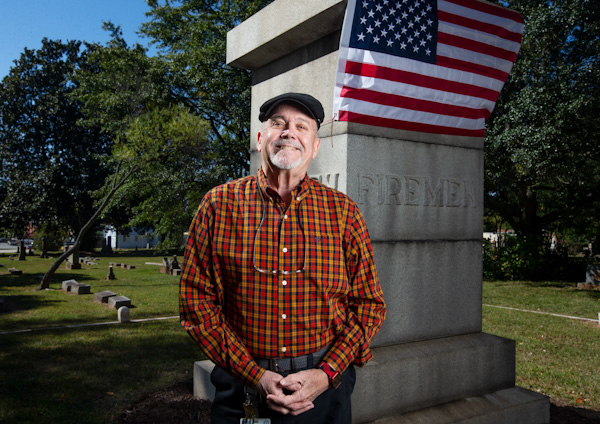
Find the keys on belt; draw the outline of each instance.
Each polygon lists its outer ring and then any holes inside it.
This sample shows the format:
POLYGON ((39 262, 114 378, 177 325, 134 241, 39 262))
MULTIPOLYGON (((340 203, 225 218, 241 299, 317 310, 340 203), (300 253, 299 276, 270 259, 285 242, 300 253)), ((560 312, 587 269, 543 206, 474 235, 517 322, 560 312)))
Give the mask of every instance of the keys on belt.
POLYGON ((271 420, 268 418, 257 418, 258 413, 259 401, 260 396, 252 391, 246 390, 245 393, 245 400, 243 406, 245 417, 240 419, 240 424, 271 424, 271 420))

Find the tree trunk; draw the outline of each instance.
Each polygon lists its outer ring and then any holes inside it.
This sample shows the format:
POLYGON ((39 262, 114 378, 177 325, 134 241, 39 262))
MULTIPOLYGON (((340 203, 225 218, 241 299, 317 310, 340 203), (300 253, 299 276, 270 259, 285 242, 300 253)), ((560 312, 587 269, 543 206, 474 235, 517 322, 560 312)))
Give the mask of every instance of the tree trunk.
POLYGON ((43 290, 49 288, 51 280, 54 274, 59 267, 72 252, 78 249, 85 234, 92 226, 95 221, 105 208, 112 197, 116 192, 136 170, 136 167, 132 167, 127 174, 122 177, 120 181, 116 181, 118 176, 119 170, 117 169, 112 189, 110 191, 106 196, 101 204, 89 220, 81 229, 73 245, 68 249, 55 261, 44 275, 37 290, 43 290))

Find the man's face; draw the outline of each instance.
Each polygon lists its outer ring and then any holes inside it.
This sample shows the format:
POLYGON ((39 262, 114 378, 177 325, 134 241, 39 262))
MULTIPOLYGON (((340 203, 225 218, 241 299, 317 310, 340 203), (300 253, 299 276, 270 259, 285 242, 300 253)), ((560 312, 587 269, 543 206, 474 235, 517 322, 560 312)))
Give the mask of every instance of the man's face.
POLYGON ((308 115, 291 104, 283 104, 278 106, 269 119, 263 123, 263 131, 258 136, 257 150, 261 152, 262 157, 263 169, 266 172, 275 168, 279 171, 291 171, 295 174, 304 175, 311 160, 315 158, 319 149, 320 141, 317 135, 316 122, 308 115))

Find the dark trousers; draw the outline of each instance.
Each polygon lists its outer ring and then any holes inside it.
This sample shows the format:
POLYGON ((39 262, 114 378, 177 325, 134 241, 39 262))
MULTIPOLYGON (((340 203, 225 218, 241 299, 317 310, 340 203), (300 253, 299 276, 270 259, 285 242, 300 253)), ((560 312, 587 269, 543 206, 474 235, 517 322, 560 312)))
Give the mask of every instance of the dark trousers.
MULTIPOLYGON (((342 384, 335 390, 329 389, 322 393, 314 402, 314 408, 298 416, 282 415, 268 408, 264 402, 261 403, 257 418, 270 418, 272 424, 300 424, 304 423, 317 424, 351 424, 351 395, 355 384, 356 376, 354 367, 350 366, 343 374, 342 384)), ((216 366, 211 375, 211 380, 216 389, 215 399, 212 404, 211 413, 211 424, 239 424, 240 418, 244 418, 243 403, 245 399, 244 385, 220 367, 216 366)), ((285 376, 290 373, 281 373, 285 376)))

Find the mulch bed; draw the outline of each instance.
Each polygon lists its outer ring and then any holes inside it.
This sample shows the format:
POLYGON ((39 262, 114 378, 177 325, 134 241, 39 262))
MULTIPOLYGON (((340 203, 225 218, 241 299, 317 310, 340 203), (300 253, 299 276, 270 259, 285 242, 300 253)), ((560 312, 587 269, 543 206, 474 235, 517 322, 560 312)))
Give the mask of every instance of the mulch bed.
MULTIPOLYGON (((120 414, 117 423, 126 424, 210 424, 210 402, 193 398, 191 384, 179 384, 179 385, 160 391, 149 394, 133 404, 120 414)), ((600 412, 578 407, 571 406, 565 402, 558 400, 551 400, 550 416, 551 416, 550 424, 600 424, 600 412)))

